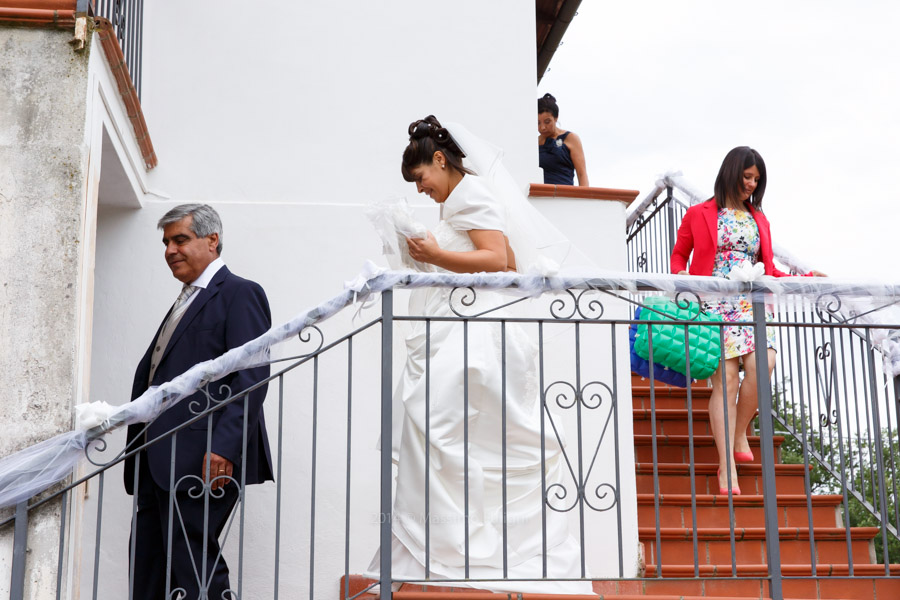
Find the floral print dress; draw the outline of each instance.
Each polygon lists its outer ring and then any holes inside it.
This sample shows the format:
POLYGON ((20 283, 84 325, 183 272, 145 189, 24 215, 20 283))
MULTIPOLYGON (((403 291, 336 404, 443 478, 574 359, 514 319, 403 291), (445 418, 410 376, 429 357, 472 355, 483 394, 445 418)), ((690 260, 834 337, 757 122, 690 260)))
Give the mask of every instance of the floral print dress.
MULTIPOLYGON (((760 239, 756 222, 749 212, 724 208, 718 210, 717 249, 712 276, 726 278, 733 267, 746 260, 752 264, 758 262, 760 239)), ((706 311, 720 314, 725 322, 742 321, 753 321, 752 301, 744 295, 736 297, 715 299, 704 303, 706 311)), ((724 328, 724 357, 728 359, 742 356, 755 351, 753 326, 735 326, 724 328)), ((775 333, 773 328, 767 328, 767 347, 775 349, 775 333)), ((767 312, 766 319, 771 321, 772 315, 767 312)))

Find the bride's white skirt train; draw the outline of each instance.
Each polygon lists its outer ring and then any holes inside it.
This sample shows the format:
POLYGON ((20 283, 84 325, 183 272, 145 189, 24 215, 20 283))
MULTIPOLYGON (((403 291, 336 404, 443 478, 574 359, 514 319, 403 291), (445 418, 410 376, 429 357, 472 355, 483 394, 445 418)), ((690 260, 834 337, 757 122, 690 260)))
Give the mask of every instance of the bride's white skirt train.
MULTIPOLYGON (((499 591, 580 594, 592 594, 590 581, 557 581, 582 577, 580 544, 569 534, 567 516, 544 504, 544 491, 554 495, 567 473, 561 441, 542 412, 538 382, 535 344, 516 323, 468 323, 431 321, 427 358, 425 323, 417 323, 407 341, 408 359, 395 392, 394 457, 399 465, 392 519, 392 575, 394 579, 425 579, 427 566, 430 579, 465 579, 476 580, 452 585, 499 591), (517 580, 531 578, 543 581, 476 581, 486 579, 517 580)), ((411 305, 430 316, 451 314, 447 289, 415 290, 411 305)), ((497 296, 479 291, 478 305, 499 304, 497 296)), ((377 552, 368 571, 374 577, 380 572, 377 552)), ((575 494, 574 485, 568 485, 568 494, 575 494)), ((466 309, 471 315, 477 306, 466 309)))

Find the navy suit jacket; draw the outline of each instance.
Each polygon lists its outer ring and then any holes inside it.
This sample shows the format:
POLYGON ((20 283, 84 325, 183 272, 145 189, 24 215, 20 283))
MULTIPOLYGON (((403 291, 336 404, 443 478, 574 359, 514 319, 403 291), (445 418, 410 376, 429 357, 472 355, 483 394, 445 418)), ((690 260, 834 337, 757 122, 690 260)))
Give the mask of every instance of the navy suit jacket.
MULTIPOLYGON (((214 358, 268 331, 271 326, 271 315, 265 291, 257 283, 235 276, 223 265, 206 288, 199 290, 175 330, 155 372, 151 385, 159 385, 176 377, 197 363, 214 358)), ((265 366, 239 371, 209 384, 210 399, 201 391, 184 399, 158 416, 152 423, 131 425, 128 429, 128 450, 144 443, 143 434, 146 426, 146 439, 151 440, 182 424, 217 401, 236 395, 270 376, 270 367, 265 366)), ((245 481, 250 485, 273 479, 271 457, 262 406, 268 386, 261 386, 250 394, 247 404, 247 447, 245 481)), ((239 483, 241 477, 244 418, 244 400, 239 399, 211 415, 212 432, 211 451, 228 459, 234 464, 233 476, 239 483)), ((190 475, 201 476, 204 455, 207 451, 207 437, 210 420, 207 416, 179 431, 177 435, 174 479, 177 490, 187 490, 196 479, 177 485, 180 478, 190 475)), ((157 485, 166 490, 170 489, 171 439, 166 439, 147 448, 146 454, 153 479, 157 485)), ((147 390, 151 355, 162 323, 136 370, 132 393, 132 401, 147 390)), ((130 495, 134 492, 134 458, 125 462, 125 488, 130 495)))

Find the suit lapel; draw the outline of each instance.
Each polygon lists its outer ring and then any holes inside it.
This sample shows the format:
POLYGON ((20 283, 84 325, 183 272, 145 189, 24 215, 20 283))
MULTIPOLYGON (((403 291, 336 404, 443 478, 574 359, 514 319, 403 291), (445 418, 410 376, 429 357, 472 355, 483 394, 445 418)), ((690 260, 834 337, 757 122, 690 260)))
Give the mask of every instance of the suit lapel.
POLYGON ((207 287, 199 290, 196 297, 185 312, 175 329, 166 347, 160 360, 160 365, 164 362, 166 358, 178 341, 191 322, 200 312, 206 303, 218 293, 219 287, 229 274, 227 267, 222 266, 212 279, 207 287))

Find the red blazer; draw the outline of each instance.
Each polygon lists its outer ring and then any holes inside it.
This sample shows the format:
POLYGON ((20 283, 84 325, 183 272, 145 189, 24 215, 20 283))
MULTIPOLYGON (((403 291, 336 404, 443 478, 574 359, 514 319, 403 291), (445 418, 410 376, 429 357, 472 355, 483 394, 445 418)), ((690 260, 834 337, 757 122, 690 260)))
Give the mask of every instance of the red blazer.
MULTIPOLYGON (((676 243, 671 256, 670 263, 671 273, 676 274, 686 269, 688 260, 694 251, 689 270, 690 275, 712 276, 715 259, 718 235, 718 208, 714 198, 687 209, 679 228, 676 243)), ((780 277, 792 276, 777 269, 774 264, 769 222, 761 211, 755 209, 747 202, 746 207, 757 223, 760 239, 759 260, 765 265, 765 274, 780 277)))

